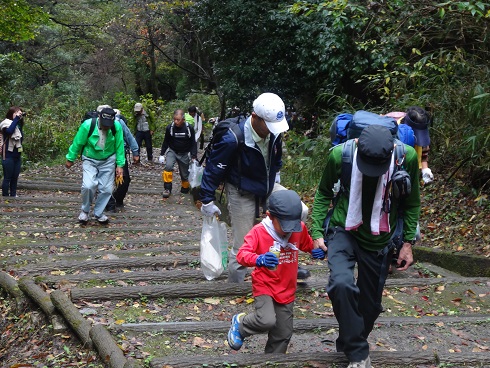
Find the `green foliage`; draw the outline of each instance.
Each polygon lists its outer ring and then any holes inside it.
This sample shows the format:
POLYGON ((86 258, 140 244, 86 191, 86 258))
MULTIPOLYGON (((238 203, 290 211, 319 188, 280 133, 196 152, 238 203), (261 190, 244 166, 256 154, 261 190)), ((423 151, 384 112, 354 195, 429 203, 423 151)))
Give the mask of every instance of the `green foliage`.
POLYGON ((24 0, 3 0, 0 4, 0 14, 3 14, 0 18, 0 40, 4 41, 17 42, 34 39, 38 32, 38 27, 42 24, 47 22, 48 18, 48 14, 46 13, 39 7, 29 4, 29 2, 24 0))
POLYGON ((285 186, 304 194, 314 195, 324 169, 330 146, 330 140, 323 136, 321 136, 316 139, 309 139, 294 132, 288 132, 285 138, 286 150, 283 157, 283 167, 281 170, 281 183, 285 186))

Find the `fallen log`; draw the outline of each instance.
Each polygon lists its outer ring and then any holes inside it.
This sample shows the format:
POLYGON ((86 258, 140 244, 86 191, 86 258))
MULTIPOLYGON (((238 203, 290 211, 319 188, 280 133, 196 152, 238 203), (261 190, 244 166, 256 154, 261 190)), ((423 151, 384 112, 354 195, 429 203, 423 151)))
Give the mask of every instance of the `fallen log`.
POLYGON ((95 347, 101 359, 112 368, 129 368, 133 367, 133 364, 125 358, 123 351, 120 349, 108 331, 103 325, 99 324, 95 324, 90 330, 89 335, 92 340, 95 347))
POLYGON ((168 298, 190 298, 216 296, 239 295, 248 294, 251 290, 251 283, 231 284, 221 282, 217 288, 217 283, 211 282, 212 283, 194 284, 187 284, 183 283, 167 285, 132 286, 122 287, 88 288, 84 289, 74 287, 71 291, 71 300, 76 301, 85 299, 90 300, 120 300, 130 298, 134 299, 144 297, 152 299, 157 299, 161 297, 168 298))
POLYGON ((73 304, 65 293, 60 290, 55 290, 50 294, 52 302, 57 309, 63 316, 70 326, 73 329, 80 339, 84 347, 91 348, 92 346, 92 341, 89 334, 91 326, 89 322, 82 316, 78 310, 73 304))
POLYGON ((35 283, 34 280, 28 277, 24 277, 19 280, 18 284, 20 289, 32 300, 36 303, 47 316, 50 317, 54 315, 56 311, 56 309, 51 300, 50 296, 35 283))
POLYGON ((15 299, 15 308, 17 313, 22 312, 26 308, 28 304, 28 300, 20 289, 16 280, 7 273, 3 271, 0 271, 0 287, 2 288, 10 295, 15 299))
MULTIPOLYGON (((40 276, 37 279, 47 283, 57 283, 63 281, 67 281, 71 283, 75 283, 87 281, 131 281, 135 283, 140 282, 152 281, 153 282, 163 282, 179 280, 182 281, 204 281, 206 280, 202 272, 193 270, 166 270, 165 272, 159 271, 143 271, 127 272, 107 273, 91 274, 93 273, 84 274, 57 276, 40 276)), ((227 277, 227 273, 225 272, 215 280, 225 280, 227 277)))
MULTIPOLYGON (((292 366, 310 366, 313 364, 348 364, 347 359, 343 353, 332 353, 318 352, 313 354, 309 353, 273 354, 252 354, 240 353, 221 356, 190 355, 160 358, 154 358, 150 363, 150 367, 159 368, 166 366, 177 368, 188 367, 195 367, 198 361, 200 366, 207 365, 243 367, 256 366, 264 366, 266 363, 271 366, 282 364, 292 364, 292 366)), ((486 364, 490 362, 490 354, 486 353, 448 353, 437 355, 431 352, 415 351, 396 351, 392 352, 378 351, 374 351, 370 353, 373 366, 378 366, 437 365, 442 363, 467 365, 472 364, 477 364, 482 367, 486 364)))
MULTIPOLYGON (((189 298, 217 296, 243 295, 251 292, 251 282, 246 282, 239 284, 231 284, 217 280, 214 281, 190 284, 191 283, 178 283, 163 285, 133 286, 121 287, 89 288, 73 288, 71 292, 72 300, 88 299, 97 300, 119 300, 127 298, 131 298, 135 299, 144 296, 151 299, 156 299, 160 297, 171 298, 189 298)), ((427 285, 431 283, 438 284, 446 282, 441 278, 436 279, 404 279, 388 280, 386 286, 414 286, 427 285)), ((312 289, 319 290, 324 290, 326 285, 326 281, 308 281, 299 283, 297 293, 309 293, 312 289)), ((451 282, 469 281, 466 279, 451 278, 451 282)), ((477 280, 484 280, 484 278, 474 279, 477 280)))
POLYGON ((72 272, 76 270, 107 269, 121 269, 149 267, 174 267, 178 265, 186 265, 199 259, 199 256, 192 256, 177 256, 155 257, 149 256, 136 258, 88 260, 82 261, 63 261, 40 265, 30 265, 23 268, 23 270, 35 275, 46 272, 50 272, 54 270, 59 271, 72 272))
MULTIPOLYGON (((228 331, 230 327, 230 321, 214 321, 212 322, 171 322, 139 323, 129 323, 118 325, 117 328, 133 332, 162 331, 166 333, 180 333, 184 332, 195 333, 209 332, 220 333, 228 331)), ((484 315, 480 316, 437 316, 420 318, 410 317, 379 317, 374 324, 379 327, 384 326, 389 327, 415 325, 419 326, 424 325, 432 325, 441 322, 445 324, 460 323, 470 323, 475 324, 488 321, 488 316, 484 315)), ((333 317, 325 317, 327 318, 307 319, 295 319, 293 323, 295 333, 307 333, 316 330, 329 330, 332 328, 338 328, 337 320, 333 317)))

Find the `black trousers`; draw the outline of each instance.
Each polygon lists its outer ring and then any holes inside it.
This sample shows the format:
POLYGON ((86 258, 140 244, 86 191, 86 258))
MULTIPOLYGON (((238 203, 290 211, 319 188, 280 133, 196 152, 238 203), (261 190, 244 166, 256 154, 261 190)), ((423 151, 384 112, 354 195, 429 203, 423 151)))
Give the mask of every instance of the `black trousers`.
POLYGON ((115 189, 106 206, 106 210, 111 210, 115 208, 115 206, 122 206, 126 195, 128 191, 129 185, 131 180, 130 175, 128 162, 130 157, 126 156, 126 162, 123 168, 123 183, 116 188, 115 189))
POLYGON ((140 151, 142 146, 143 140, 144 142, 146 147, 147 155, 147 159, 151 161, 153 157, 152 136, 149 130, 147 131, 137 131, 135 137, 137 143, 140 151))
POLYGON ((379 284, 384 285, 387 275, 388 265, 391 261, 391 256, 387 257, 380 256, 379 252, 366 250, 360 247, 353 236, 342 228, 337 227, 328 235, 328 263, 330 270, 330 274, 327 291, 332 303, 334 313, 339 324, 339 336, 336 342, 337 351, 342 351, 346 355, 350 362, 358 362, 367 358, 369 354, 369 345, 367 339, 373 328, 375 322, 382 310, 381 302, 383 289, 379 284), (358 267, 357 283, 354 274, 356 262, 358 267), (384 262, 388 263, 383 268, 382 266, 384 262))

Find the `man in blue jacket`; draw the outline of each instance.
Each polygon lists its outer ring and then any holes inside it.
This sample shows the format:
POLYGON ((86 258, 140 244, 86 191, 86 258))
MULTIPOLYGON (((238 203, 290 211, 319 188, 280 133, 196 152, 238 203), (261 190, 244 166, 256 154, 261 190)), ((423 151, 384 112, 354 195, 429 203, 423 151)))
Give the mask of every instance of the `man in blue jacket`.
POLYGON ((211 216, 222 213, 215 204, 215 191, 222 182, 226 182, 226 189, 233 236, 233 245, 229 257, 228 272, 229 270, 228 282, 243 283, 247 268, 237 263, 236 256, 238 250, 243 243, 243 238, 253 226, 255 220, 259 215, 259 207, 265 204, 265 200, 272 192, 275 184, 276 174, 282 166, 282 133, 288 130, 288 124, 285 118, 285 107, 281 98, 274 93, 263 93, 253 102, 253 112, 246 120, 242 120, 239 125, 244 137, 244 141, 241 145, 234 132, 230 129, 219 142, 214 143, 203 174, 200 193, 202 205, 201 210, 204 215, 211 216))

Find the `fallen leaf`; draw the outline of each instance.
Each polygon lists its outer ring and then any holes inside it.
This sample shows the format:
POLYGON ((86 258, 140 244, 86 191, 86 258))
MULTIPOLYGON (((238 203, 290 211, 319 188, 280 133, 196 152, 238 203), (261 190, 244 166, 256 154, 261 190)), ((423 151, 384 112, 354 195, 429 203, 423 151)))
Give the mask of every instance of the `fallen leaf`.
POLYGON ((220 300, 215 298, 205 298, 204 301, 204 303, 215 305, 216 305, 220 304, 220 300))

